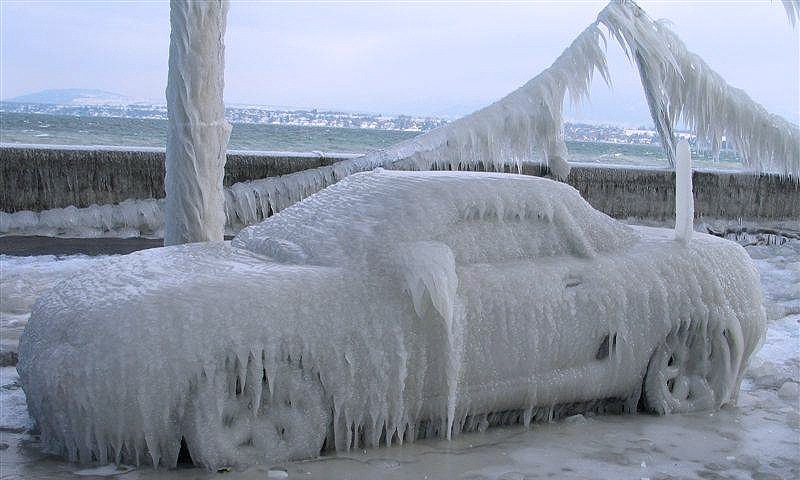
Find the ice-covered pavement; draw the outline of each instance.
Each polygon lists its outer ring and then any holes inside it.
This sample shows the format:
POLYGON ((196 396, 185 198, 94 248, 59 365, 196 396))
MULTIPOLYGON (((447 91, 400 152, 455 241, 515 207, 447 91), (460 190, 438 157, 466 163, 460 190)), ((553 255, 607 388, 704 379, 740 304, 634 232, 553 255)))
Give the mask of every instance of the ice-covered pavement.
MULTIPOLYGON (((553 424, 538 424, 527 430, 521 427, 492 428, 483 433, 465 434, 452 441, 439 440, 421 441, 417 444, 332 455, 313 460, 225 473, 224 478, 385 479, 416 478, 425 479, 647 478, 652 479, 687 478, 795 479, 800 477, 800 240, 781 245, 747 247, 759 269, 768 305, 769 329, 764 347, 757 355, 745 379, 737 407, 716 412, 658 417, 645 415, 621 416, 571 417, 553 424)), ((14 367, 0 368, 0 479, 12 479, 117 477, 124 480, 218 478, 220 474, 192 468, 173 471, 108 467, 93 468, 67 463, 40 453, 34 440, 24 431, 30 423, 14 367)), ((27 312, 37 294, 79 269, 105 261, 107 257, 4 257, 0 257, 0 327, 4 348, 12 346, 27 319, 27 312)))

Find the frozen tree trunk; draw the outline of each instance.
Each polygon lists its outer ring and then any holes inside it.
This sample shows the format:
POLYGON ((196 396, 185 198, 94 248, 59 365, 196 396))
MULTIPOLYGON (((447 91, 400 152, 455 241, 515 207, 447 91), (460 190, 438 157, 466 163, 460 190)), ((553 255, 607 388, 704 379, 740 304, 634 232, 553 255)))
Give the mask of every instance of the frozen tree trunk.
POLYGON ((676 154, 676 213, 675 238, 683 243, 687 243, 691 240, 693 231, 694 207, 692 177, 692 164, 690 147, 686 139, 682 139, 677 143, 676 154))
POLYGON ((164 244, 169 245, 185 243, 223 240, 225 220, 223 179, 226 150, 231 128, 224 118, 223 90, 224 86, 224 37, 228 4, 227 0, 172 0, 170 6, 170 21, 171 27, 168 82, 166 93, 169 120, 166 153, 166 169, 165 186, 166 194, 164 244))

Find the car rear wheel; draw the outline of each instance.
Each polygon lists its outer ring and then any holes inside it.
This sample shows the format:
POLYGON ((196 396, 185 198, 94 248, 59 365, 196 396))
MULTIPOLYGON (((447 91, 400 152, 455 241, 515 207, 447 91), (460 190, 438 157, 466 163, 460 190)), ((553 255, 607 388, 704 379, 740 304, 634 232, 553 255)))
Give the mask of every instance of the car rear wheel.
POLYGON ((706 325, 698 326, 691 323, 684 323, 670 331, 663 343, 656 348, 649 362, 644 382, 644 400, 647 409, 658 414, 680 413, 713 409, 718 408, 729 398, 733 382, 733 370, 731 364, 731 354, 732 346, 727 330, 720 328, 715 329, 706 325))

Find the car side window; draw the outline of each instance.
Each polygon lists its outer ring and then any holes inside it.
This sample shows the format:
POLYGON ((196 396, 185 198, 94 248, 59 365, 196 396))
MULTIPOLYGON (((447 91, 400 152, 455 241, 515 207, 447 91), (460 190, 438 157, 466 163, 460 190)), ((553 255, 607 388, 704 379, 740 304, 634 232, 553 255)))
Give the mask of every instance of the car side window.
POLYGON ((475 263, 492 263, 566 255, 584 256, 586 248, 581 238, 552 219, 536 213, 529 213, 523 210, 512 212, 501 212, 491 209, 466 208, 460 214, 457 220, 442 231, 435 239, 450 246, 454 253, 457 262, 462 264, 475 263))

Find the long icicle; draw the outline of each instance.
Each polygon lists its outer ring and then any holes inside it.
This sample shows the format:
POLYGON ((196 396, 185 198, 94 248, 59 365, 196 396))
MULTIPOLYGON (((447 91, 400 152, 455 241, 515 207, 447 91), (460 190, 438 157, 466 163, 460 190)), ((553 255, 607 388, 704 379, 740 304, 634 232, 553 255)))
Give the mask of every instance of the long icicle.
POLYGON ((669 142, 662 138, 669 137, 668 128, 674 128, 676 122, 683 120, 697 136, 700 144, 708 147, 716 155, 719 151, 724 137, 742 157, 744 165, 760 172, 775 172, 794 178, 800 177, 800 128, 777 115, 770 113, 741 90, 730 86, 697 55, 689 51, 677 35, 668 28, 666 21, 653 21, 633 0, 614 0, 598 15, 598 19, 619 43, 632 63, 644 65, 643 83, 646 92, 650 92, 658 105, 654 114, 654 122, 669 154, 669 142))

